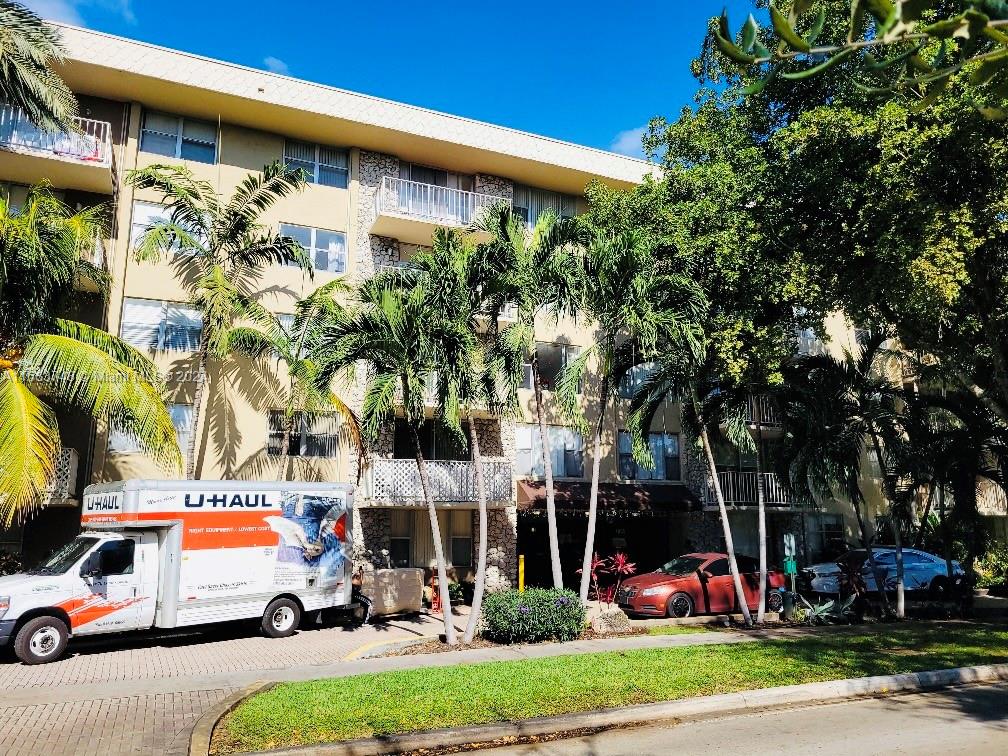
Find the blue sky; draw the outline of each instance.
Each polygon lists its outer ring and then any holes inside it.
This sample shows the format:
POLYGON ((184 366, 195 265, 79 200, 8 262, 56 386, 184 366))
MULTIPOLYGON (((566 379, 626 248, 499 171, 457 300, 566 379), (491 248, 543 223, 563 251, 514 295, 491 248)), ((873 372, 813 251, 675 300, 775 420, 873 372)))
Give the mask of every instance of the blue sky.
POLYGON ((691 102, 696 86, 688 64, 700 49, 706 20, 727 5, 736 29, 752 5, 746 0, 658 0, 515 2, 426 3, 391 0, 364 2, 287 0, 283 3, 227 0, 21 0, 43 16, 178 49, 465 116, 596 147, 638 155, 643 127, 654 114, 672 117, 691 102))

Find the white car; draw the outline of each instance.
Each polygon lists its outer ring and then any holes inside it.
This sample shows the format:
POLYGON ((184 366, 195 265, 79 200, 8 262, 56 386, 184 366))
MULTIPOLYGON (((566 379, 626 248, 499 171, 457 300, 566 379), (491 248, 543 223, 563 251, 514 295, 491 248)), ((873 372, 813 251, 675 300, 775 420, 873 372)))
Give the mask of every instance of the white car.
MULTIPOLYGON (((833 561, 812 565, 804 569, 813 592, 824 594, 839 594, 841 590, 841 580, 844 572, 840 564, 849 565, 848 572, 858 571, 868 592, 878 592, 877 583, 864 549, 850 551, 833 561)), ((927 591, 936 596, 946 595, 950 587, 945 559, 921 550, 903 548, 904 582, 906 591, 927 591)), ((897 582, 896 551, 894 547, 878 547, 872 549, 879 575, 887 591, 896 591, 897 582)), ((965 575, 959 562, 953 561, 953 584, 958 584, 965 575)))

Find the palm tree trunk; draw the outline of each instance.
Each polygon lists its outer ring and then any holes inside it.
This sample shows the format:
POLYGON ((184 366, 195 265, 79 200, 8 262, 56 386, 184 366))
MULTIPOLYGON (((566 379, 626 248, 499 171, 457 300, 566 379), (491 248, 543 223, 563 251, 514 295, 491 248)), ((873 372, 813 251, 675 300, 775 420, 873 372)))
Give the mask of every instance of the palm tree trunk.
POLYGON ((580 601, 587 606, 592 557, 594 553, 594 544, 596 528, 601 456, 601 439, 609 395, 609 378, 607 370, 602 376, 599 401, 599 416, 595 426, 593 438, 593 455, 586 540, 585 549, 583 557, 580 587, 580 601))
POLYGON ((290 449, 290 438, 294 428, 295 416, 293 412, 290 412, 285 419, 281 444, 280 457, 281 457, 277 480, 282 481, 286 480, 290 449))
MULTIPOLYGON (((890 615, 892 611, 886 591, 884 589, 884 585, 879 585, 885 581, 880 581, 880 577, 867 529, 867 527, 861 507, 860 496, 854 496, 852 502, 861 535, 862 545, 866 551, 870 569, 876 585, 876 589, 883 588, 879 592, 886 615, 890 615)), ((857 490, 853 488, 850 490, 857 490)))
POLYGON ((485 586, 486 567, 488 544, 488 528, 487 497, 482 458, 477 431, 471 413, 467 416, 472 446, 472 457, 474 466, 479 516, 479 538, 474 590, 469 619, 463 639, 463 643, 468 644, 473 640, 480 615, 485 586))
POLYGON ((757 431, 756 469, 757 479, 757 511, 758 517, 759 583, 757 614, 756 624, 762 625, 765 620, 766 597, 767 587, 767 536, 765 490, 763 478, 762 453, 762 434, 761 411, 758 402, 754 401, 757 431))
POLYGON ((726 507, 707 430, 704 419, 698 411, 697 418, 700 429, 700 436, 720 513, 731 575, 733 579, 736 597, 743 616, 746 627, 752 627, 752 619, 744 593, 735 555, 732 535, 726 507))
POLYGON ((196 457, 198 445, 202 404, 207 381, 207 368, 209 357, 208 351, 209 347, 207 333, 204 327, 201 337, 199 353, 196 386, 194 393, 192 417, 186 453, 186 476, 189 481, 196 478, 196 457))
MULTIPOLYGON (((890 523, 894 536, 897 578, 896 617, 900 619, 905 618, 905 582, 904 563, 899 518, 896 511, 896 490, 887 471, 883 466, 881 443, 878 434, 873 425, 869 425, 870 431, 876 455, 883 478, 883 492, 889 501, 890 523)), ((881 593, 885 596, 885 586, 876 586, 881 588, 881 593)))
MULTIPOLYGON (((445 559, 437 513, 430 491, 430 482, 422 451, 420 438, 415 423, 407 421, 411 429, 414 444, 416 461, 422 490, 428 510, 432 533, 445 632, 445 640, 448 645, 456 645, 457 641, 452 620, 452 613, 445 559)), ((404 400, 409 396, 404 384, 404 400)))
POLYGON ((544 463, 544 473, 546 488, 546 506, 548 535, 553 582, 554 588, 559 589, 563 588, 563 578, 560 560, 555 500, 554 481, 549 440, 543 410, 542 387, 537 358, 534 348, 531 359, 531 369, 533 380, 535 399, 535 408, 544 463))
POLYGON ((928 487, 928 497, 914 538, 912 542, 914 548, 920 548, 922 544, 926 525, 932 511, 936 482, 932 480, 928 487))

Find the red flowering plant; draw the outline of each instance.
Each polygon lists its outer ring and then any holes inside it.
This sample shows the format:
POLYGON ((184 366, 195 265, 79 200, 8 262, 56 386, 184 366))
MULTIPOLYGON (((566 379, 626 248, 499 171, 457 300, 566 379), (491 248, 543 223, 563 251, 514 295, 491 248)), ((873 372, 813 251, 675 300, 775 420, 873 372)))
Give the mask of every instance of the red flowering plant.
POLYGON ((607 568, 610 573, 616 576, 617 580, 613 590, 609 594, 609 602, 617 595, 623 581, 626 578, 634 575, 637 571, 636 563, 630 562, 627 556, 621 552, 617 552, 607 560, 607 568))
MULTIPOLYGON (((590 563, 590 574, 592 589, 595 595, 596 600, 602 601, 604 598, 599 586, 599 575, 609 572, 608 565, 608 559, 600 558, 597 552, 595 552, 590 563)), ((581 574, 584 569, 578 569, 576 573, 581 574)))

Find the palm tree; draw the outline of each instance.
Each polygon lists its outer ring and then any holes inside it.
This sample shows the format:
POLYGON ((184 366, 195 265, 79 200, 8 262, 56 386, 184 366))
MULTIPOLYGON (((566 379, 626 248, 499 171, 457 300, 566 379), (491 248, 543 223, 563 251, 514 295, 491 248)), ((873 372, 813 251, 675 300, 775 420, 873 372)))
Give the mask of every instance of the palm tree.
POLYGON ((730 523, 713 452, 709 428, 719 428, 724 425, 729 440, 738 447, 752 442, 746 425, 737 387, 724 382, 717 368, 716 349, 703 334, 698 322, 692 329, 694 340, 670 347, 659 346, 659 357, 652 365, 648 375, 632 398, 627 425, 634 442, 634 456, 642 464, 651 456, 645 440, 654 417, 661 406, 668 400, 682 405, 683 422, 699 440, 707 465, 710 485, 718 505, 729 566, 738 603, 747 627, 753 625, 738 569, 730 523))
POLYGON ((446 643, 456 645, 441 533, 419 432, 425 417, 425 395, 436 367, 454 362, 442 350, 464 349, 470 334, 457 323, 432 307, 426 277, 420 272, 404 270, 381 273, 362 283, 357 294, 358 306, 349 316, 327 330, 323 337, 321 350, 329 356, 319 375, 320 385, 328 385, 336 372, 361 363, 368 374, 360 419, 363 435, 374 443, 396 415, 397 394, 401 402, 404 419, 411 433, 420 484, 429 515, 443 612, 446 643))
POLYGON ((581 284, 572 250, 583 239, 583 230, 576 220, 558 217, 552 210, 541 213, 531 231, 523 218, 505 204, 486 210, 477 227, 490 235, 491 240, 483 246, 490 258, 503 263, 492 298, 495 314, 505 302, 516 310, 516 319, 502 331, 495 347, 494 359, 500 359, 508 384, 511 401, 517 402, 517 391, 524 379, 526 364, 530 368, 545 476, 547 524, 553 585, 556 589, 564 587, 560 561, 551 452, 544 411, 543 386, 535 339, 535 325, 538 317, 576 316, 581 284))
POLYGON ((287 480, 290 451, 290 439, 299 415, 334 415, 340 418, 343 435, 355 446, 358 459, 364 456, 363 440, 356 415, 329 386, 319 386, 320 365, 326 360, 321 348, 324 332, 347 316, 336 295, 348 293, 349 289, 341 279, 335 279, 317 289, 295 304, 295 314, 289 325, 269 314, 267 327, 239 326, 232 328, 228 335, 227 352, 236 352, 255 360, 265 359, 285 366, 288 386, 285 400, 278 480, 287 480))
POLYGON ((20 210, 15 210, 0 197, 0 427, 0 522, 6 526, 30 516, 42 505, 43 493, 51 480, 60 447, 60 430, 50 402, 60 403, 134 437, 140 449, 168 469, 178 469, 182 464, 175 431, 162 396, 162 382, 153 363, 126 343, 102 330, 57 316, 80 278, 108 283, 94 266, 81 260, 82 253, 93 249, 96 237, 102 232, 103 207, 73 212, 43 185, 30 189, 20 210))
POLYGON ((564 369, 556 393, 562 412, 584 431, 587 425, 580 398, 585 369, 590 359, 596 358, 599 375, 598 416, 593 429, 593 460, 586 541, 581 572, 580 593, 581 601, 587 603, 595 536, 600 476, 602 432, 609 403, 623 378, 634 365, 639 365, 653 356, 659 337, 668 345, 678 349, 692 337, 690 329, 698 314, 701 295, 691 280, 669 272, 658 272, 652 249, 637 231, 597 230, 588 238, 578 259, 581 265, 582 293, 579 310, 598 326, 595 344, 581 353, 577 359, 564 369))
POLYGON ((229 200, 225 203, 210 183, 196 178, 188 168, 158 164, 128 173, 127 180, 134 188, 160 191, 168 218, 155 223, 144 231, 135 250, 136 260, 155 262, 170 254, 176 275, 189 292, 192 303, 202 314, 202 329, 197 355, 198 366, 193 404, 192 426, 186 456, 186 474, 189 479, 195 478, 199 428, 209 361, 226 356, 229 333, 237 320, 248 319, 264 324, 269 322, 268 314, 252 297, 249 284, 263 267, 273 264, 297 264, 311 277, 314 271, 312 260, 296 240, 279 234, 262 223, 261 216, 281 198, 302 190, 306 184, 301 169, 290 169, 278 162, 265 167, 262 174, 252 173, 242 180, 229 200))
MULTIPOLYGON (((857 356, 848 354, 842 360, 830 355, 803 356, 785 367, 781 404, 784 439, 778 465, 783 486, 815 497, 832 496, 835 491, 841 491, 851 503, 857 519, 861 539, 886 612, 890 613, 890 604, 875 559, 863 509, 865 498, 860 484, 862 467, 870 442, 884 475, 889 479, 889 472, 879 440, 880 429, 892 422, 895 416, 899 393, 891 382, 873 372, 881 340, 876 338, 862 348, 857 356)), ((891 500, 890 484, 887 480, 883 494, 891 500)))
POLYGON ((45 22, 40 17, 20 3, 0 0, 0 100, 23 111, 32 123, 47 131, 68 131, 74 128, 73 120, 77 113, 77 100, 65 83, 52 69, 52 64, 63 62, 63 52, 59 31, 45 22))
POLYGON ((464 419, 467 424, 476 481, 479 531, 474 589, 469 620, 463 638, 465 644, 471 643, 478 625, 485 588, 488 541, 488 498, 479 435, 475 424, 473 407, 482 407, 489 415, 515 414, 516 406, 505 407, 499 396, 503 366, 501 361, 491 359, 493 343, 499 335, 497 328, 497 310, 502 303, 497 296, 504 262, 496 256, 499 249, 493 245, 471 246, 457 231, 438 228, 435 233, 431 250, 417 255, 411 262, 427 274, 429 306, 448 317, 456 319, 461 330, 469 334, 469 339, 456 339, 452 328, 453 343, 440 351, 445 361, 437 365, 439 412, 447 426, 461 435, 459 420, 464 419))

